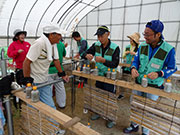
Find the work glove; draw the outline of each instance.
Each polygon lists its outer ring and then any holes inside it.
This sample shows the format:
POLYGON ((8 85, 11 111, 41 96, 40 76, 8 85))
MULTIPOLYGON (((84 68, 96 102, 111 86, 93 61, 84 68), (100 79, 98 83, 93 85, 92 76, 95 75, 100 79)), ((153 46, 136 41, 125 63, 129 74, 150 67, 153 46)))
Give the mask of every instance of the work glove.
POLYGON ((32 77, 25 77, 21 79, 20 82, 22 84, 25 86, 28 84, 26 83, 31 83, 32 84, 34 80, 32 77))

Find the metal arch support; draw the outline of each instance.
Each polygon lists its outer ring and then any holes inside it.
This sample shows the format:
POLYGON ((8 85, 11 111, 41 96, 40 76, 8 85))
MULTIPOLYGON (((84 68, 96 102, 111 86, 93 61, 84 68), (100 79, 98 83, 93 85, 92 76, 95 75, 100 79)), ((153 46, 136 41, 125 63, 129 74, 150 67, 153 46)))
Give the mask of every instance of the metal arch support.
POLYGON ((7 31, 7 47, 9 44, 9 30, 11 21, 13 14, 18 2, 20 1, 18 0, 17 0, 14 6, 9 19, 7 31))
POLYGON ((29 11, 27 16, 26 17, 23 27, 23 30, 25 30, 25 27, 30 14, 32 10, 38 1, 39 0, 36 0, 33 5, 29 11))
MULTIPOLYGON (((68 29, 70 25, 72 21, 73 20, 79 15, 77 14, 79 14, 87 7, 88 7, 88 3, 85 7, 74 16, 73 19, 72 19, 68 22, 70 22, 66 28, 67 31, 67 27, 68 29)), ((89 5, 93 2, 96 0, 94 0, 90 2, 89 5)))
MULTIPOLYGON (((85 16, 81 18, 81 19, 76 26, 81 22, 81 20, 85 18, 88 14, 96 8, 108 1, 109 0, 107 0, 105 1, 98 6, 89 11, 88 13, 84 15, 85 16)), ((72 22, 71 21, 71 23, 72 23, 72 22)), ((70 26, 70 25, 69 24, 69 26, 70 26)), ((67 29, 68 29, 68 28, 67 27, 67 29)))
POLYGON ((69 1, 67 0, 60 8, 55 14, 51 21, 52 23, 53 21, 56 16, 60 11, 69 1))
POLYGON ((75 5, 73 4, 75 4, 79 1, 78 0, 76 1, 72 4, 71 5, 63 14, 57 22, 58 24, 62 18, 66 13, 67 11, 68 13, 68 9, 69 11, 71 7, 75 5))
POLYGON ((44 12, 42 16, 41 15, 41 19, 40 19, 38 24, 36 30, 35 36, 37 37, 38 30, 41 22, 44 16, 50 7, 54 2, 56 0, 53 0, 49 5, 45 11, 44 12))
POLYGON ((76 2, 78 3, 75 3, 71 9, 68 9, 70 10, 64 13, 66 14, 59 25, 61 25, 69 14, 80 2, 76 2))

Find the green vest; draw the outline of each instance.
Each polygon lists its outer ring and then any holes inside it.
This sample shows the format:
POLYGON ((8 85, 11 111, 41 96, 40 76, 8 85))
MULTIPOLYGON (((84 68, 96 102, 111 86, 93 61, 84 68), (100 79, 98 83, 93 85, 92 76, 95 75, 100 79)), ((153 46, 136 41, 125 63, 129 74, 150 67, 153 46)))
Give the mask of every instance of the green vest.
MULTIPOLYGON (((64 69, 62 65, 63 61, 63 58, 66 54, 66 52, 64 44, 60 41, 59 45, 58 43, 57 46, 59 57, 60 62, 62 70, 64 71, 64 69)), ((50 65, 49 70, 49 74, 54 74, 58 72, 58 71, 55 66, 53 61, 50 65)))
MULTIPOLYGON (((149 47, 150 45, 145 43, 145 42, 141 44, 141 47, 139 53, 140 53, 139 57, 140 65, 138 70, 139 76, 137 79, 138 82, 141 83, 141 81, 144 75, 146 74, 146 75, 152 72, 157 72, 162 70, 163 66, 164 63, 168 54, 173 47, 166 42, 164 40, 163 42, 156 52, 152 57, 150 61, 149 60, 149 47)), ((164 79, 163 77, 159 77, 153 80, 152 80, 148 78, 148 84, 152 84, 155 85, 160 86, 164 83, 164 79)))
MULTIPOLYGON (((119 45, 114 44, 116 43, 111 42, 110 46, 106 51, 104 54, 104 59, 109 60, 107 61, 112 61, 112 56, 114 52, 118 46, 119 45)), ((105 76, 106 72, 108 71, 108 67, 106 66, 102 63, 96 62, 96 66, 98 67, 98 74, 101 76, 105 76)), ((101 44, 99 41, 95 43, 95 56, 101 56, 102 58, 102 51, 101 44)), ((112 69, 111 70, 112 72, 112 69)))
MULTIPOLYGON (((78 48, 79 52, 82 44, 83 39, 84 40, 86 40, 82 37, 80 41, 77 42, 78 48)), ((87 42, 87 46, 86 50, 84 50, 84 52, 79 55, 82 56, 87 49, 88 51, 89 47, 88 43, 87 42)))
MULTIPOLYGON (((131 55, 130 53, 126 55, 126 62, 127 64, 131 64, 132 60, 134 56, 135 55, 131 55)), ((125 51, 130 51, 130 49, 131 45, 127 45, 125 51)), ((130 67, 125 67, 124 70, 129 71, 130 71, 130 67)))

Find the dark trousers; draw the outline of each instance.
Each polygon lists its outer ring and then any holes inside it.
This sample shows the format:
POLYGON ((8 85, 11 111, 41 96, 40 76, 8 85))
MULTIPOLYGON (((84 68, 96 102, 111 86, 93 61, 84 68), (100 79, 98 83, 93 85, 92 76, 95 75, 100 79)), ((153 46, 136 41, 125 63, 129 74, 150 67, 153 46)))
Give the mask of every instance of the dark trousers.
POLYGON ((102 82, 98 81, 96 81, 96 84, 95 84, 97 88, 104 89, 102 90, 108 91, 112 93, 115 93, 116 91, 114 85, 102 82))

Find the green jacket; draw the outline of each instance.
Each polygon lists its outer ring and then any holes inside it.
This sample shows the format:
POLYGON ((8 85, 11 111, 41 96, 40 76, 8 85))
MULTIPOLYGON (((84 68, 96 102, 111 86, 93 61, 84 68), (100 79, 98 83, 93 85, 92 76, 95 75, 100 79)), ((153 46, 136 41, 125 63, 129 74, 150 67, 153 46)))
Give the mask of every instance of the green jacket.
MULTIPOLYGON (((59 58, 62 70, 64 71, 64 69, 62 65, 63 62, 63 58, 66 54, 65 45, 60 41, 61 42, 57 44, 58 54, 59 52, 59 58)), ((49 73, 49 74, 53 74, 58 72, 58 71, 55 66, 53 62, 50 64, 49 73)))
MULTIPOLYGON (((163 65, 168 54, 173 47, 166 42, 164 41, 161 45, 156 52, 149 61, 149 47, 150 45, 145 43, 145 42, 141 44, 140 53, 139 60, 140 58, 140 66, 138 70, 139 76, 137 79, 138 82, 141 83, 141 81, 144 75, 146 74, 146 75, 152 72, 157 72, 162 70, 163 66, 163 65)), ((160 86, 164 83, 164 79, 163 77, 159 77, 153 80, 152 80, 148 78, 148 84, 152 84, 155 85, 160 86)))
MULTIPOLYGON (((104 59, 111 61, 112 61, 112 56, 114 52, 118 46, 119 45, 114 44, 116 43, 111 42, 110 46, 106 51, 104 55, 104 59)), ((106 66, 102 63, 100 63, 96 62, 96 66, 98 67, 98 73, 100 76, 104 76, 108 70, 108 67, 106 66)), ((101 44, 98 40, 95 44, 95 56, 102 56, 102 51, 101 44)), ((112 69, 111 70, 112 72, 112 69)))

